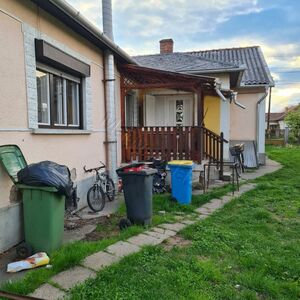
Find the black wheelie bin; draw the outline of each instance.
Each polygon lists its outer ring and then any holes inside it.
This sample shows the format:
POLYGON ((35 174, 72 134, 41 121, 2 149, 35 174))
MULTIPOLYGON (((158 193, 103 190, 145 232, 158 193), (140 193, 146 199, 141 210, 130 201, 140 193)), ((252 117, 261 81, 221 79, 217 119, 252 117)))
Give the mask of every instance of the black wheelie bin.
POLYGON ((117 170, 118 177, 121 177, 122 181, 124 195, 127 212, 127 219, 122 219, 119 224, 121 229, 128 227, 132 224, 145 225, 150 225, 152 220, 152 206, 153 184, 153 176, 158 170, 150 168, 145 165, 145 164, 140 163, 136 164, 132 164, 117 170))

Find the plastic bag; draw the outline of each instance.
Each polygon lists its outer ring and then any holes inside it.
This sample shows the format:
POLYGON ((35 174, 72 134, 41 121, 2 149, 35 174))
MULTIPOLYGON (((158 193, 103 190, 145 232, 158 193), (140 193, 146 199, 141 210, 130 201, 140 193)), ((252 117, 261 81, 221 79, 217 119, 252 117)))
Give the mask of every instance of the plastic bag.
POLYGON ((48 264, 50 260, 48 256, 45 252, 41 252, 33 255, 24 260, 19 261, 11 263, 7 265, 7 272, 9 273, 13 273, 18 272, 22 270, 31 269, 48 264))
POLYGON ((73 182, 71 181, 69 169, 65 166, 49 161, 44 161, 37 163, 28 165, 17 173, 18 181, 20 183, 32 186, 42 186, 55 187, 58 191, 59 194, 64 195, 69 198, 72 194, 73 182))

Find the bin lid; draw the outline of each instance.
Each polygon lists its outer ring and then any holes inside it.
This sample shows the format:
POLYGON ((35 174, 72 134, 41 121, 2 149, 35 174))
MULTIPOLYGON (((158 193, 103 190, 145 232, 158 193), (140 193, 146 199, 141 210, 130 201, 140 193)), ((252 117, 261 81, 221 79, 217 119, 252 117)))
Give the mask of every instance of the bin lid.
POLYGON ((174 165, 187 166, 191 166, 193 165, 193 161, 189 160, 175 160, 171 161, 167 164, 170 165, 174 165))
POLYGON ((16 145, 2 145, 4 146, 0 146, 0 162, 3 167, 6 171, 14 183, 18 182, 17 174, 19 171, 27 166, 27 163, 20 148, 16 145))

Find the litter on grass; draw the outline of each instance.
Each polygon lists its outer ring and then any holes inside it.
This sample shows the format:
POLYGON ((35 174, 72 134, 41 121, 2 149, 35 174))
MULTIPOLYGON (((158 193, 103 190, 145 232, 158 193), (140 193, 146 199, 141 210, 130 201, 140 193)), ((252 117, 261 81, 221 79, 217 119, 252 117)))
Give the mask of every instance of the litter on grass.
POLYGON ((11 263, 7 265, 7 272, 10 273, 15 273, 23 270, 30 269, 31 269, 45 265, 48 265, 50 260, 48 256, 45 252, 39 252, 29 257, 24 260, 19 261, 11 263))

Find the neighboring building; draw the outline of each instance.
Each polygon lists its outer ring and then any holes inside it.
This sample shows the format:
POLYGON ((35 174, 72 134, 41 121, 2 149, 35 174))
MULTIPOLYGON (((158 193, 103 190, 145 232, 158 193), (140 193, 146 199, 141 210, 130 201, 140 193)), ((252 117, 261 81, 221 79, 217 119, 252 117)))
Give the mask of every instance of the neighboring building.
MULTIPOLYGON (((265 100, 269 90, 274 84, 260 47, 256 46, 252 47, 209 50, 205 51, 183 52, 173 52, 173 39, 160 40, 160 54, 136 56, 135 60, 140 66, 179 73, 215 77, 220 84, 219 88, 227 100, 218 94, 209 92, 204 95, 204 108, 205 114, 204 123, 207 128, 218 134, 224 132, 224 137, 232 143, 243 142, 253 145, 255 143, 260 163, 264 163, 265 159, 265 100), (246 109, 234 104, 234 92, 237 92, 236 104, 242 104, 246 109)), ((154 93, 150 91, 147 95, 152 98, 144 105, 144 114, 146 118, 144 125, 152 126, 156 124, 175 126, 176 122, 169 116, 165 112, 177 110, 174 103, 172 107, 166 105, 173 99, 182 99, 184 108, 186 111, 184 121, 185 125, 193 125, 192 100, 194 95, 186 95, 184 99, 178 96, 177 92, 169 91, 166 96, 159 92, 154 93)))
MULTIPOLYGON (((287 125, 284 120, 287 113, 288 112, 282 112, 278 113, 270 113, 270 117, 269 122, 270 120, 269 126, 270 124, 270 130, 277 130, 275 129, 284 130, 287 126, 287 125)), ((268 113, 266 113, 265 116, 265 129, 267 129, 268 121, 268 113)))
MULTIPOLYGON (((295 111, 299 109, 300 108, 300 104, 296 104, 285 108, 286 109, 282 112, 276 113, 270 113, 270 129, 273 130, 277 129, 282 130, 283 130, 288 126, 285 121, 285 118, 289 112, 295 111)), ((265 116, 265 129, 267 129, 268 125, 268 113, 266 113, 265 116)))
MULTIPOLYGON (((76 181, 81 208, 86 202, 86 192, 93 182, 93 175, 84 173, 83 166, 92 167, 98 166, 100 161, 108 162, 108 155, 114 155, 119 166, 121 159, 121 131, 119 122, 108 130, 118 135, 115 141, 107 141, 104 70, 107 65, 105 59, 105 50, 113 54, 117 64, 132 63, 132 59, 117 46, 64 1, 52 0, 35 1, 23 0, 0 0, 0 71, 2 79, 0 83, 0 145, 15 144, 20 147, 28 163, 50 160, 66 165, 76 173, 77 177, 76 181), (107 146, 114 142, 118 151, 107 153, 107 146)), ((19 242, 22 236, 22 207, 10 179, 0 165, 0 252, 19 242)), ((115 110, 109 113, 117 115, 116 119, 120 120, 120 75, 115 67, 115 110)))

